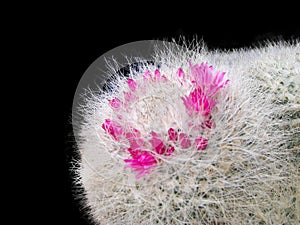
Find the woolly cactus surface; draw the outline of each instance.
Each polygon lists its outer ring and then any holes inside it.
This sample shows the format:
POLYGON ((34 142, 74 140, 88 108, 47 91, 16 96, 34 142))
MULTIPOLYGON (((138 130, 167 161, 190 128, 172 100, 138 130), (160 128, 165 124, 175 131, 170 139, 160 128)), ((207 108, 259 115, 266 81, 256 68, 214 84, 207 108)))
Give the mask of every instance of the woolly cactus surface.
POLYGON ((300 220, 300 176, 299 172, 300 156, 300 42, 288 43, 269 43, 263 47, 225 52, 219 51, 208 51, 202 44, 196 45, 191 49, 179 48, 171 48, 165 51, 157 50, 153 58, 154 64, 141 64, 138 70, 130 70, 129 77, 117 76, 117 72, 112 67, 109 75, 116 76, 110 85, 110 91, 90 92, 81 110, 84 120, 80 126, 80 140, 78 144, 81 159, 78 163, 76 182, 84 189, 82 200, 92 220, 97 224, 289 224, 298 224, 300 220))

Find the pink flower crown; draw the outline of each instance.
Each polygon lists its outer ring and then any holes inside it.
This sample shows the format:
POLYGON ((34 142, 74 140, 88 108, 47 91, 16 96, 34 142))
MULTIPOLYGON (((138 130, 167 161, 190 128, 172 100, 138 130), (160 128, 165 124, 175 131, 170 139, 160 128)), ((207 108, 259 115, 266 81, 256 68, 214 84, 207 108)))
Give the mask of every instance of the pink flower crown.
MULTIPOLYGON (((127 82, 129 90, 123 92, 123 102, 118 98, 110 99, 109 104, 119 121, 119 122, 107 118, 102 125, 103 130, 110 135, 115 142, 127 142, 129 147, 122 149, 128 154, 128 158, 124 160, 126 164, 125 168, 131 168, 133 172, 137 173, 136 177, 137 179, 149 173, 155 167, 162 162, 161 157, 170 157, 175 154, 177 148, 186 149, 192 148, 199 151, 206 150, 209 139, 201 135, 193 137, 175 128, 171 127, 163 133, 158 133, 154 130, 150 131, 148 138, 143 137, 138 129, 127 124, 121 124, 122 116, 119 112, 122 107, 126 111, 134 102, 139 100, 138 90, 144 88, 144 85, 155 85, 161 83, 172 82, 162 75, 157 68, 153 74, 148 70, 143 75, 143 79, 137 81, 131 78, 127 79, 127 82)), ((188 79, 182 68, 178 68, 177 77, 180 85, 190 85, 191 89, 188 95, 180 96, 184 105, 188 116, 192 119, 200 116, 204 118, 200 124, 187 124, 190 126, 198 126, 202 129, 209 130, 214 128, 215 124, 211 117, 212 109, 217 105, 217 95, 220 89, 224 87, 230 80, 223 81, 226 72, 214 71, 213 67, 208 65, 208 63, 194 64, 190 63, 190 75, 188 79)))

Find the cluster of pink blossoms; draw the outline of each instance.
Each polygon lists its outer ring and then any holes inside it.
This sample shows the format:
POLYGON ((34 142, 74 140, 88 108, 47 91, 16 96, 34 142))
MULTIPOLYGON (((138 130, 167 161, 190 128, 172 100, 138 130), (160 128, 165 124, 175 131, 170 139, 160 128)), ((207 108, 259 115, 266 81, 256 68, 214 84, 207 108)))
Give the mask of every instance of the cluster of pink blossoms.
MULTIPOLYGON (((198 150, 205 150, 208 144, 208 139, 202 136, 196 137, 190 137, 183 132, 178 131, 171 127, 166 132, 166 134, 159 134, 154 131, 151 131, 147 140, 143 138, 140 131, 133 127, 123 126, 118 122, 106 119, 102 126, 105 131, 112 136, 115 141, 127 140, 129 144, 129 148, 125 149, 130 157, 124 160, 126 164, 125 168, 130 168, 137 173, 137 179, 146 174, 161 161, 158 156, 164 156, 168 157, 176 153, 176 146, 185 149, 193 146, 198 150), (163 141, 162 137, 167 135, 168 141, 163 141)), ((202 116, 204 121, 200 126, 204 129, 211 129, 213 126, 213 122, 211 119, 211 112, 216 103, 216 95, 219 90, 227 84, 229 80, 223 81, 225 72, 214 72, 213 67, 205 63, 192 65, 190 62, 190 75, 188 79, 181 67, 176 74, 181 84, 187 82, 191 83, 193 88, 191 92, 186 96, 181 97, 189 116, 192 117, 202 116)), ((133 79, 128 79, 127 83, 130 91, 124 92, 124 102, 117 98, 110 100, 109 104, 117 114, 120 108, 124 107, 128 107, 131 103, 140 97, 135 93, 140 84, 133 79)), ((148 71, 144 73, 144 81, 149 82, 168 82, 168 79, 156 69, 153 75, 148 71)))

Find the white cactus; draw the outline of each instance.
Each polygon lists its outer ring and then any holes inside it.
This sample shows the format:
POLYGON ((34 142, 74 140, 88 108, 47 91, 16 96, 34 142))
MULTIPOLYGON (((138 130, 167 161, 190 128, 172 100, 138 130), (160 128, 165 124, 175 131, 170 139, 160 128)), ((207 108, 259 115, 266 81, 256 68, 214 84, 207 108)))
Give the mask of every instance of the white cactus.
MULTIPOLYGON (((298 224, 300 220, 300 146, 300 43, 270 43, 265 47, 237 50, 226 52, 219 51, 209 52, 201 43, 190 50, 172 49, 165 51, 157 51, 153 61, 160 65, 159 69, 161 80, 153 81, 145 81, 144 75, 148 69, 155 78, 156 65, 144 65, 141 72, 131 71, 129 76, 132 82, 129 86, 128 79, 117 76, 112 85, 112 91, 99 94, 91 93, 81 111, 85 119, 81 126, 79 150, 82 159, 78 162, 77 181, 84 189, 83 203, 87 208, 89 215, 98 224, 298 224), (214 67, 214 71, 226 71, 223 81, 229 79, 229 83, 223 84, 213 98, 217 104, 210 108, 210 118, 214 125, 210 128, 195 126, 206 122, 209 118, 202 114, 203 109, 190 116, 182 98, 193 91, 191 64, 206 62, 214 67), (145 143, 143 147, 156 160, 144 172, 135 168, 132 162, 123 161, 134 157, 127 151, 131 144, 125 133, 134 133, 133 129, 139 130, 134 138, 142 138, 145 143), (170 128, 182 133, 192 141, 187 147, 179 141, 173 143, 168 134, 170 128), (175 147, 170 154, 154 152, 153 138, 166 146, 175 147), (111 132, 103 125, 108 118, 122 127, 111 132), (198 150, 195 139, 200 136, 208 139, 208 145, 198 150), (180 67, 184 73, 186 82, 177 74, 180 67), (123 106, 111 106, 113 98, 123 106), (125 92, 134 92, 135 97, 126 96, 125 92), (153 131, 160 137, 155 139, 153 131)), ((117 74, 112 68, 111 74, 117 74)))

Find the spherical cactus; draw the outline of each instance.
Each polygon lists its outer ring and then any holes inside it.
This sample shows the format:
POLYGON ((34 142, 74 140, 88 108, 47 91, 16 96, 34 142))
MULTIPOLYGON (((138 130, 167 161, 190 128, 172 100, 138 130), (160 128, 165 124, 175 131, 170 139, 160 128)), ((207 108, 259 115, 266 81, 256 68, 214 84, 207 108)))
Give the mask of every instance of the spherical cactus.
POLYGON ((292 43, 270 43, 264 47, 231 51, 227 52, 217 51, 209 52, 201 43, 192 49, 172 48, 165 51, 157 51, 153 57, 153 64, 146 63, 140 64, 138 69, 130 69, 128 76, 118 76, 109 84, 110 90, 98 93, 91 92, 81 110, 84 119, 80 128, 79 151, 81 158, 78 164, 77 181, 84 189, 83 202, 95 224, 297 224, 300 219, 300 149, 300 46, 298 42, 292 43))

